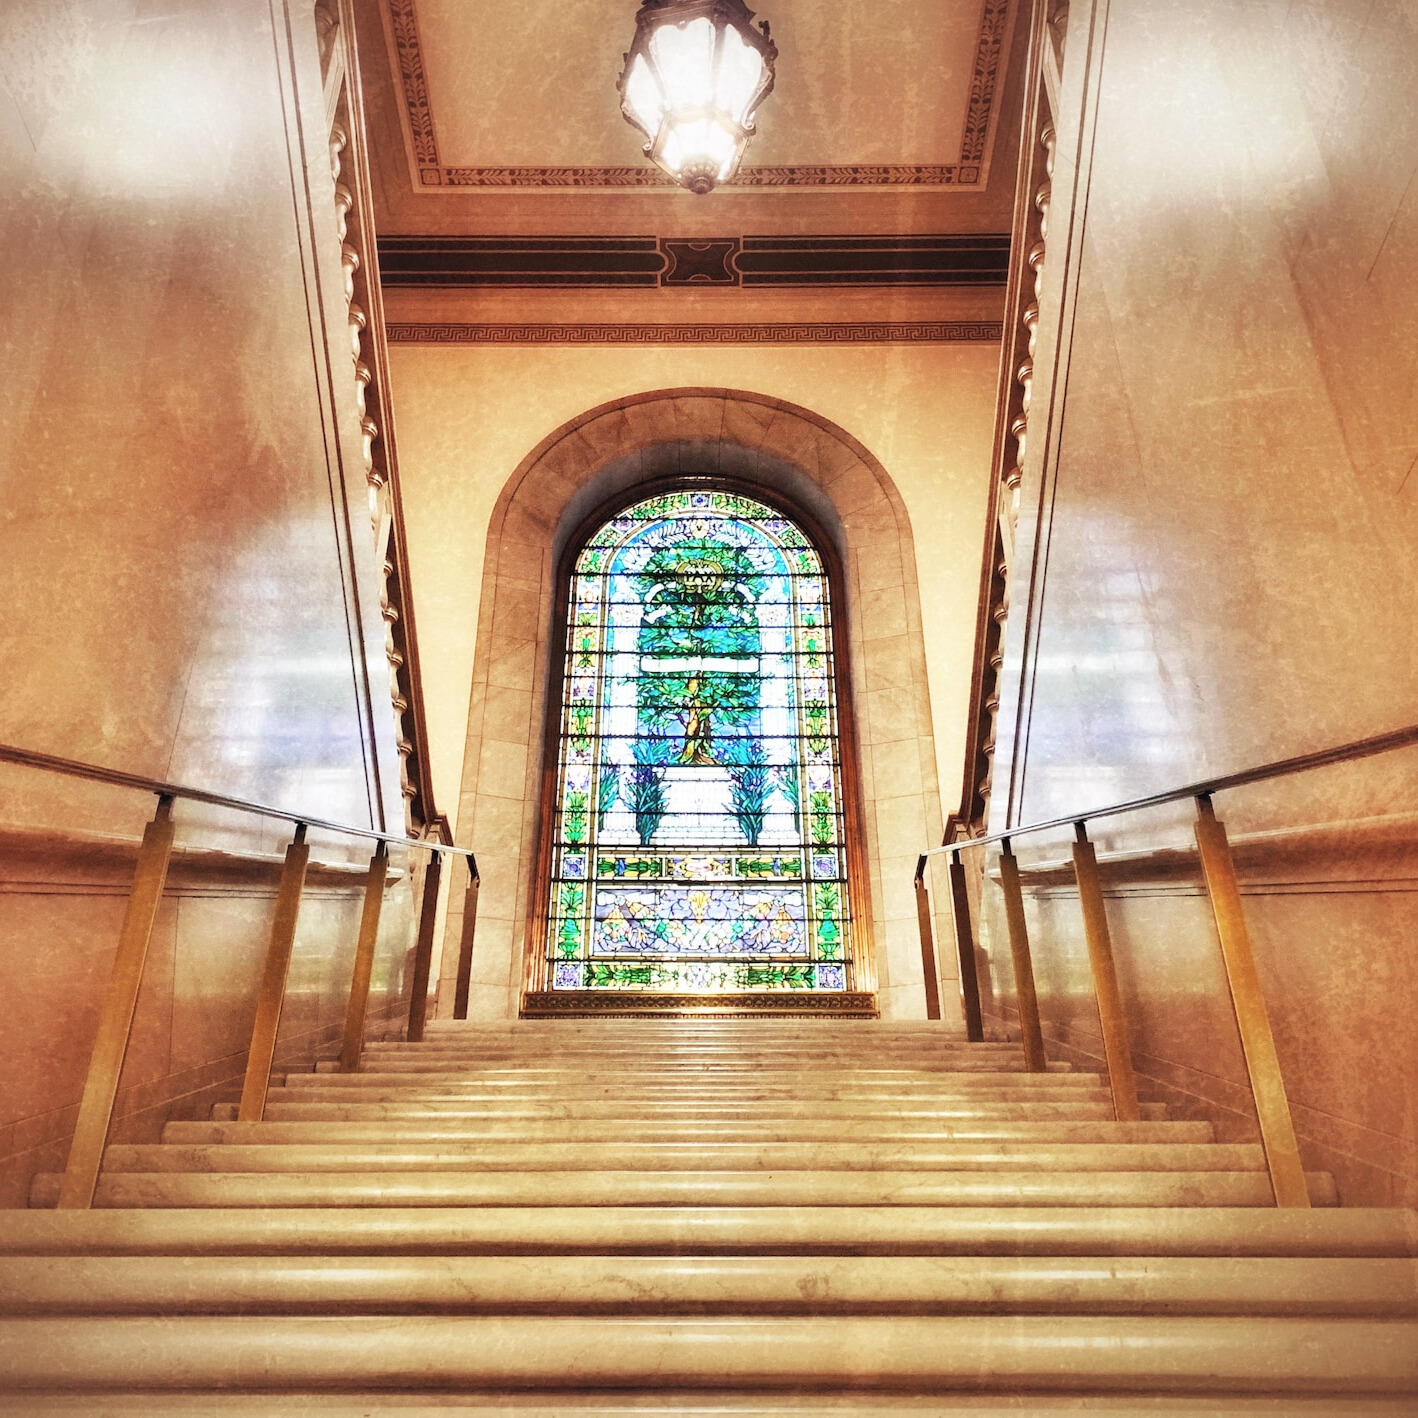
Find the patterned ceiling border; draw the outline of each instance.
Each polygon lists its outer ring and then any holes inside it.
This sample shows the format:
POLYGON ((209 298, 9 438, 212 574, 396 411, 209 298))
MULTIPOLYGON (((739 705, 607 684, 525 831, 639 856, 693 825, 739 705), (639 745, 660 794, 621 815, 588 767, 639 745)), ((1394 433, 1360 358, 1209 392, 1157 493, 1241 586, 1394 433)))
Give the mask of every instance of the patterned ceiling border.
POLYGON ((778 323, 721 324, 717 323, 447 323, 393 322, 386 325, 386 338, 390 344, 523 345, 616 345, 845 344, 998 343, 1002 337, 1001 322, 942 321, 938 322, 778 323))
MULTIPOLYGON (((414 165, 421 188, 456 190, 499 188, 579 189, 616 188, 673 190, 675 185, 654 165, 603 167, 546 167, 524 166, 449 167, 440 163, 414 0, 384 0, 412 143, 414 165)), ((734 182, 735 187, 763 188, 874 187, 978 187, 984 182, 988 141, 1012 0, 984 0, 959 161, 951 164, 791 166, 742 167, 734 182)))

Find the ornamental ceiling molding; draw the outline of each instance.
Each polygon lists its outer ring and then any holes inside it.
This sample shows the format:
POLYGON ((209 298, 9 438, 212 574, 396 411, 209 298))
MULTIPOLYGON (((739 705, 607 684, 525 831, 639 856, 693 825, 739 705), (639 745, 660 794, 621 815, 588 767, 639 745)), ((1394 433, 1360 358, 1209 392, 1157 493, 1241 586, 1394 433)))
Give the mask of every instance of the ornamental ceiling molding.
POLYGON ((386 340, 391 344, 458 345, 590 345, 611 346, 642 345, 825 345, 866 344, 999 343, 1003 335, 1001 322, 942 322, 772 323, 719 324, 715 323, 448 323, 393 322, 386 325, 386 340))
MULTIPOLYGON (((471 189, 636 189, 678 191, 677 184, 651 163, 610 167, 448 166, 440 162, 414 0, 384 0, 384 9, 411 142, 411 162, 416 188, 461 192, 471 189)), ((882 164, 743 166, 731 184, 737 188, 980 188, 987 179, 989 140, 1011 11, 1011 0, 984 0, 977 38, 959 160, 949 164, 882 164)))
POLYGON ((554 288, 789 287, 1003 287, 1009 273, 1010 236, 989 234, 857 236, 835 234, 706 238, 541 236, 387 236, 378 243, 379 268, 382 287, 462 289, 528 287, 554 288))

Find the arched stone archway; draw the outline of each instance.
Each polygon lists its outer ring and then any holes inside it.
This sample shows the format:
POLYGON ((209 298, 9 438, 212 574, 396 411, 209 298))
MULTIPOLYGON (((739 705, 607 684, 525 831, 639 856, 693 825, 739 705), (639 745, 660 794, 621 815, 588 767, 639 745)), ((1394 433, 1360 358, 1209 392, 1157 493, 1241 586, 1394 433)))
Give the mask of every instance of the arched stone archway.
MULTIPOLYGON (((843 566, 848 673, 860 770, 865 898, 858 903, 859 927, 871 942, 880 1012, 887 1018, 924 1018, 924 984, 911 877, 916 855, 942 828, 913 539, 904 504, 884 467, 848 433, 809 410, 758 393, 691 387, 645 393, 593 408, 557 429, 528 454, 504 486, 489 522, 459 813, 460 833, 477 852, 482 880, 469 1016, 515 1019, 524 989, 529 912, 540 908, 533 894, 539 816, 548 793, 544 757, 546 700, 559 562, 575 530, 603 503, 670 475, 732 476, 771 490, 806 512, 831 542, 843 566)), ((461 923, 461 903, 450 901, 440 998, 450 1008, 461 923)), ((946 979, 941 997, 949 1010, 957 994, 946 979)))

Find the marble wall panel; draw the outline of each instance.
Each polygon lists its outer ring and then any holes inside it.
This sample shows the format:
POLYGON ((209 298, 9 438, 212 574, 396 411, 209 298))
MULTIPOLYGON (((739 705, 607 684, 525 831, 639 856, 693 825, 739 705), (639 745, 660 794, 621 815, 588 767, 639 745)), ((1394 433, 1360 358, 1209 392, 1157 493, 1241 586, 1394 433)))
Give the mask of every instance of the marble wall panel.
POLYGON ((331 184, 320 138, 307 156, 297 114, 321 104, 313 22, 299 5, 287 16, 256 0, 182 1, 151 17, 136 3, 8 6, 0 23, 0 178, 11 197, 0 214, 0 314, 14 385, 0 413, 0 463, 6 474, 0 569, 7 606, 0 725, 7 742, 367 824, 384 811, 376 726, 364 697, 364 628, 375 587, 353 585, 372 557, 350 534, 363 519, 363 477, 346 487, 348 442, 355 439, 352 380, 331 380, 319 257, 338 267, 331 184))
MULTIPOLYGON (((552 567, 591 509, 637 482, 684 468, 750 475, 813 512, 845 566, 842 610, 848 630, 843 672, 859 714, 854 737, 863 751, 861 840, 865 868, 858 881, 855 913, 863 940, 873 940, 861 969, 880 986, 882 1011, 897 1018, 924 1014, 922 959, 910 880, 916 854, 942 831, 927 656, 910 604, 919 598, 915 578, 904 569, 916 556, 900 495, 870 454, 819 416, 779 401, 719 389, 618 400, 574 421, 528 458, 504 490, 488 530, 459 813, 484 866, 470 1012, 491 1018, 515 1014, 528 965, 523 952, 537 907, 531 900, 542 795, 544 716, 553 598, 552 567), (537 588, 502 576, 509 552, 502 539, 521 537, 523 503, 554 524, 537 588), (522 684, 494 681, 493 667, 514 662, 523 670, 522 684), (730 418, 755 443, 746 447, 718 436, 730 418), (883 595, 860 596, 861 568, 868 564, 883 595), (835 502, 840 487, 853 509, 845 516, 835 502), (535 635, 534 657, 526 660, 529 631, 535 635), (566 493, 571 473, 580 477, 574 495, 566 493)), ((444 938, 440 999, 451 992, 461 911, 451 903, 444 938)))
MULTIPOLYGON (((0 10, 0 335, 8 381, 0 412, 0 588, 7 610, 0 632, 0 742, 280 806, 355 825, 402 828, 403 812, 347 337, 315 25, 308 5, 249 0, 77 0, 61 5, 22 0, 0 10)), ((0 1146, 7 1202, 22 1197, 26 1158, 61 1162, 122 913, 123 873, 92 872, 71 863, 31 882, 13 860, 0 861, 0 995, 14 1003, 1 1043, 0 1146)), ((172 887, 159 918, 120 1099, 118 1126, 158 1127, 165 1108, 239 1073, 269 911, 271 881, 234 891, 219 877, 172 887)), ((31 833, 136 837, 153 806, 150 797, 6 769, 0 823, 8 851, 31 833)), ((305 1058, 336 1015, 336 983, 353 942, 348 889, 336 901, 313 898, 297 956, 299 985, 284 1042, 305 1058)), ((281 851, 289 825, 178 807, 181 842, 260 856, 281 851)), ((360 859, 368 850, 324 842, 316 858, 360 859)))
MULTIPOLYGON (((1020 579, 1012 589, 993 825, 1023 824, 1328 747, 1414 722, 1418 680, 1412 633, 1418 606, 1418 380, 1408 356, 1418 318, 1418 280, 1404 258, 1418 243, 1413 187, 1418 119, 1418 18, 1398 3, 1115 0, 1071 7, 1054 209, 1074 208, 1070 242, 1050 244, 1038 371, 1062 364, 1052 388, 1036 376, 1021 517, 1020 579)), ((1217 806, 1239 838, 1304 830, 1243 871, 1248 915, 1307 1162, 1334 1170, 1346 1200, 1382 1202, 1418 1195, 1411 1004, 1412 870, 1365 825, 1418 811, 1418 756, 1409 752, 1228 795, 1217 806)), ((1120 887, 1111 904, 1135 1039, 1150 1087, 1237 1128, 1250 1110, 1204 900, 1193 881, 1120 887)), ((1045 1010, 1061 1043, 1081 1049, 1096 1030, 1072 905, 1048 894, 1036 903, 1045 1010)), ((1108 827, 1106 852, 1187 846, 1186 812, 1167 824, 1119 820, 1108 827)))
MULTIPOLYGON (((154 1138, 167 1117, 201 1117, 213 1101, 235 1098, 240 1088, 275 898, 279 861, 236 858, 234 867, 203 872, 179 864, 171 873, 147 959, 114 1117, 113 1139, 154 1138)), ((126 898, 127 874, 98 865, 89 871, 57 869, 50 880, 0 892, 0 930, 8 943, 4 973, 8 1020, 0 1036, 0 1206, 23 1205, 33 1172, 62 1168, 88 1066, 126 898)), ((356 873, 341 863, 322 873, 319 859, 304 897, 278 1042, 277 1068, 308 1068, 318 1051, 332 1052, 345 1016, 362 889, 356 873)), ((404 864, 396 862, 397 875, 386 898, 371 993, 369 1032, 378 1034, 408 1014, 408 949, 414 917, 404 864)))

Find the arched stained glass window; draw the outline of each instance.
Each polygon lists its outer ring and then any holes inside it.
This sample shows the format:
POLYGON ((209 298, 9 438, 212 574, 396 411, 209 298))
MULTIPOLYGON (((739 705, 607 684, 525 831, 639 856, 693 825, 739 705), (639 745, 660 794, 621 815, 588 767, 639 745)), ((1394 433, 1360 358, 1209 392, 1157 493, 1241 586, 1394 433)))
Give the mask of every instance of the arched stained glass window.
POLYGON ((546 939, 551 989, 681 992, 850 991, 849 900, 829 589, 822 558, 802 531, 778 510, 733 492, 690 488, 641 500, 600 527, 579 550, 570 581, 546 939))

